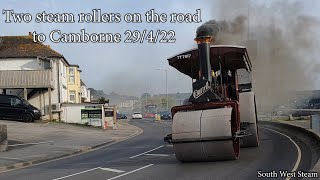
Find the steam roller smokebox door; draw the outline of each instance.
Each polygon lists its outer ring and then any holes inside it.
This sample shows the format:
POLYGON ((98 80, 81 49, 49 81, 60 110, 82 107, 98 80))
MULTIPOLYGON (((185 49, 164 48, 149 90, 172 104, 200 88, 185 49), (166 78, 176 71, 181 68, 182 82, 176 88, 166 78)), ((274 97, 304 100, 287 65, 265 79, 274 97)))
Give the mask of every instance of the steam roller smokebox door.
POLYGON ((217 99, 214 95, 211 90, 211 83, 209 81, 203 80, 199 80, 193 83, 193 92, 189 100, 191 102, 205 102, 209 100, 216 99, 217 99))

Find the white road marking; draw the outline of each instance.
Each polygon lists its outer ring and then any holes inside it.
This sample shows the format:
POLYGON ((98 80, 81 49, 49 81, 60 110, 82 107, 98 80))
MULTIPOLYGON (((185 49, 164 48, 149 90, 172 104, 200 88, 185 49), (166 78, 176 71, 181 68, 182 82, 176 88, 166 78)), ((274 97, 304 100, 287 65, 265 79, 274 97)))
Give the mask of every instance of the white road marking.
POLYGON ((54 141, 44 141, 44 142, 30 143, 17 144, 7 145, 10 147, 21 146, 28 145, 32 145, 45 144, 54 143, 54 141))
POLYGON ((116 169, 108 168, 99 168, 102 170, 114 172, 119 173, 124 173, 125 171, 120 170, 116 169))
POLYGON ((165 157, 170 155, 167 154, 145 154, 143 155, 152 156, 160 156, 165 157))
MULTIPOLYGON (((284 136, 288 138, 295 146, 297 150, 298 156, 295 164, 292 170, 291 171, 291 172, 295 172, 297 169, 301 161, 301 150, 300 148, 294 140, 288 136, 282 133, 272 129, 261 127, 261 128, 269 130, 284 136)), ((291 178, 292 177, 287 177, 286 180, 290 180, 291 178)))
POLYGON ((165 145, 162 145, 160 146, 150 150, 137 155, 130 157, 131 159, 137 157, 148 153, 163 147, 165 145))
POLYGON ((69 175, 54 179, 52 180, 58 180, 67 178, 81 174, 92 171, 96 170, 101 168, 102 167, 99 167, 91 169, 76 173, 69 175))
POLYGON ((125 176, 129 174, 132 174, 133 173, 141 170, 149 167, 155 164, 150 164, 148 165, 134 170, 120 175, 107 179, 105 180, 111 180, 116 179, 120 177, 125 176))
POLYGON ((165 146, 169 147, 173 147, 173 145, 171 144, 165 146))

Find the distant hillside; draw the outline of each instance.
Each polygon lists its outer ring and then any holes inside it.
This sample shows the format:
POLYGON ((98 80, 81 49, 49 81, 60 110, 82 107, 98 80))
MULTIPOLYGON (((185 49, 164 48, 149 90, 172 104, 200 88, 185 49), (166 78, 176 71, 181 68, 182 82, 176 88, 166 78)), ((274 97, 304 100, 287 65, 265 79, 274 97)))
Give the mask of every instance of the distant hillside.
POLYGON ((97 100, 101 97, 102 97, 106 98, 106 94, 101 90, 96 90, 93 88, 87 88, 90 90, 91 94, 91 100, 93 101, 97 100))
POLYGON ((134 96, 122 95, 118 94, 114 92, 112 92, 108 94, 107 93, 106 98, 109 99, 111 104, 116 104, 120 102, 123 102, 127 100, 138 100, 139 98, 134 96))
POLYGON ((88 89, 92 91, 91 92, 92 100, 96 100, 100 98, 101 97, 103 97, 110 100, 110 104, 116 104, 120 102, 122 102, 128 100, 137 100, 140 98, 133 96, 121 95, 114 92, 108 93, 110 94, 105 94, 103 90, 95 90, 94 88, 90 88, 88 89))
MULTIPOLYGON (((174 99, 178 101, 181 100, 189 99, 191 95, 191 93, 171 93, 173 94, 168 94, 168 96, 173 98, 174 99)), ((155 97, 160 96, 166 96, 166 94, 161 94, 157 95, 154 95, 155 97)))

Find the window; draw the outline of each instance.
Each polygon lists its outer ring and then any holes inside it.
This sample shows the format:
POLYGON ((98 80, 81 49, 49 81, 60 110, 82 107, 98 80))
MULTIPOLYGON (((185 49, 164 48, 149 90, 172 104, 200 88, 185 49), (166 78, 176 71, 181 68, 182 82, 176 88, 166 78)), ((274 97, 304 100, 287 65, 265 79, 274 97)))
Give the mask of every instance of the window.
POLYGON ((74 68, 69 68, 69 75, 74 75, 74 68))
POLYGON ((9 96, 1 96, 0 94, 0 104, 4 104, 9 105, 11 104, 11 101, 9 96))
POLYGON ((11 105, 13 106, 17 106, 22 104, 22 101, 20 99, 16 98, 11 98, 11 105))
POLYGON ((75 68, 71 68, 70 66, 69 71, 69 83, 70 83, 74 84, 75 82, 75 68))
POLYGON ((75 79, 74 76, 69 76, 69 83, 75 84, 73 83, 75 83, 75 79))
POLYGON ((113 117, 114 115, 114 111, 113 110, 111 111, 107 111, 106 109, 105 113, 105 117, 113 117))
POLYGON ((44 69, 51 69, 51 66, 50 61, 44 61, 44 65, 43 63, 44 69))
POLYGON ((70 102, 75 102, 76 98, 76 92, 72 90, 73 91, 69 91, 69 98, 70 102))

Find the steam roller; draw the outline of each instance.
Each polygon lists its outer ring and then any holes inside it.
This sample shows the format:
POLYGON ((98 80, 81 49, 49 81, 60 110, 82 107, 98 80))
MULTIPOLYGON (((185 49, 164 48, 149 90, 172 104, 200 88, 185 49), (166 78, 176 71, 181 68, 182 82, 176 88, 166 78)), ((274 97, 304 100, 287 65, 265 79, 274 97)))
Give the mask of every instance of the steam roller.
POLYGON ((182 73, 192 78, 192 83, 193 91, 191 96, 183 105, 173 107, 171 111, 173 119, 172 128, 172 133, 165 137, 165 141, 172 143, 175 155, 178 160, 182 162, 230 160, 239 159, 240 147, 258 147, 259 143, 255 97, 252 86, 252 79, 251 75, 252 67, 246 48, 241 46, 217 45, 210 45, 213 40, 213 36, 199 36, 194 40, 198 43, 198 48, 187 51, 174 56, 168 59, 169 65, 173 67, 182 73))

